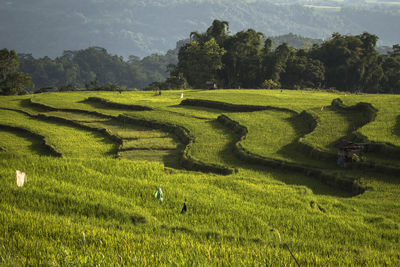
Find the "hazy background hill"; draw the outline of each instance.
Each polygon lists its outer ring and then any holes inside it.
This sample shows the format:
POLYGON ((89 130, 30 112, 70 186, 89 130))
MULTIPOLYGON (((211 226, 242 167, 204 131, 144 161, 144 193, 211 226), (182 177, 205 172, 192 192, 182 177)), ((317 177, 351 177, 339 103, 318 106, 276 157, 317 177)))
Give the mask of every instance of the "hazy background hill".
POLYGON ((392 31, 400 22, 400 1, 312 1, 294 0, 268 1, 256 0, 252 1, 234 0, 159 0, 151 1, 129 0, 70 0, 66 1, 58 0, 0 0, 0 47, 13 49, 20 53, 31 53, 36 57, 48 56, 53 57, 60 56, 64 50, 76 50, 94 46, 101 46, 111 53, 127 57, 131 55, 143 57, 152 53, 163 53, 175 47, 177 41, 188 37, 190 32, 197 30, 202 33, 214 19, 226 20, 230 22, 230 29, 232 33, 251 27, 270 36, 292 33, 314 38, 327 38, 334 32, 345 34, 359 34, 365 31, 379 35, 379 45, 391 45, 400 42, 400 31, 392 31))

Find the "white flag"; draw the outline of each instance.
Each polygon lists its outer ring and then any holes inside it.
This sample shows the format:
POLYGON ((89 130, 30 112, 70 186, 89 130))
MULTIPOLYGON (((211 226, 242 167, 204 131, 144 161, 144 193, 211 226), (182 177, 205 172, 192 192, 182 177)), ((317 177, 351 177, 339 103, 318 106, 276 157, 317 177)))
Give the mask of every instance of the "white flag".
POLYGON ((160 186, 159 185, 157 192, 155 194, 155 198, 161 202, 163 202, 163 193, 160 186))
POLYGON ((183 98, 183 93, 181 93, 181 97, 179 98, 183 98))
POLYGON ((22 187, 23 186, 26 181, 27 183, 27 178, 26 173, 22 172, 18 170, 16 170, 16 175, 17 185, 18 187, 22 187))

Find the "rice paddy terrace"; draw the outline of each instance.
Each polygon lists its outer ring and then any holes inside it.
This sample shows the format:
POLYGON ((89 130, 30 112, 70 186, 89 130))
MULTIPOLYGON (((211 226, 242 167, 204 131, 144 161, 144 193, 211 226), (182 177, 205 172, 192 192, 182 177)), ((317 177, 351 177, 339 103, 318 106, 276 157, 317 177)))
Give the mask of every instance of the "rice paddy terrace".
POLYGON ((0 98, 0 265, 156 265, 265 265, 269 266, 300 265, 381 265, 398 266, 400 262, 400 95, 359 95, 279 90, 223 90, 203 91, 188 91, 170 91, 157 95, 152 92, 80 92, 48 93, 0 98), (342 139, 361 143, 364 148, 360 156, 343 168, 338 166, 336 144, 342 139), (25 171, 28 178, 24 187, 16 187, 15 170, 25 171), (162 203, 153 197, 159 185, 165 197, 162 203), (188 211, 181 213, 184 202, 188 211))

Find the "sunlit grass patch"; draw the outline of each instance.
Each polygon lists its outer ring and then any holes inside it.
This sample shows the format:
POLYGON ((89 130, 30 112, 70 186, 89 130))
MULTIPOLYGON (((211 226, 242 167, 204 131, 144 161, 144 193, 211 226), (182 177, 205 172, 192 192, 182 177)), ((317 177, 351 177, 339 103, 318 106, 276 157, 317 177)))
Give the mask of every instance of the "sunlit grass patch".
POLYGON ((30 99, 33 97, 30 95, 24 95, 20 96, 2 96, 0 99, 0 107, 2 108, 18 110, 25 112, 29 114, 35 115, 39 113, 44 111, 44 110, 38 107, 34 107, 30 105, 30 99))
MULTIPOLYGON (((374 121, 362 127, 359 132, 365 136, 371 141, 377 142, 390 143, 396 146, 400 146, 400 139, 396 132, 396 120, 399 115, 400 117, 400 96, 396 95, 364 95, 359 98, 364 102, 371 103, 374 107, 378 109, 377 115, 374 121)), ((346 97, 341 98, 346 105, 351 105, 355 103, 356 99, 352 97, 346 97)))
POLYGON ((209 91, 209 90, 194 92, 190 95, 190 98, 212 100, 235 104, 246 104, 277 107, 290 109, 300 113, 302 111, 310 108, 330 105, 332 99, 337 98, 339 95, 325 92, 316 92, 293 90, 223 90, 209 91))
POLYGON ((259 155, 269 157, 276 158, 274 157, 280 158, 280 154, 278 153, 283 147, 296 141, 303 133, 299 133, 294 129, 289 120, 293 115, 287 112, 265 111, 260 112, 242 113, 233 113, 229 114, 230 118, 244 126, 249 130, 244 141, 240 142, 244 147, 250 151, 259 155))
POLYGON ((31 136, 25 133, 19 131, 7 130, 3 129, 0 125, 0 148, 5 151, 12 154, 31 154, 44 155, 48 155, 48 153, 42 144, 43 140, 31 136))
POLYGON ((122 112, 119 110, 115 110, 111 108, 108 108, 103 105, 99 105, 89 104, 84 101, 89 97, 96 96, 97 94, 93 92, 60 92, 58 93, 47 93, 34 95, 31 99, 32 103, 46 106, 52 108, 67 110, 81 110, 94 112, 98 112, 102 114, 107 115, 118 116, 122 112))
POLYGON ((115 149, 115 144, 106 137, 99 133, 80 129, 60 122, 48 122, 40 119, 36 119, 21 113, 7 110, 0 110, 0 124, 3 124, 22 128, 40 135, 44 136, 47 144, 52 146, 56 151, 67 157, 84 157, 88 156, 93 157, 113 157, 112 151, 115 149))
POLYGON ((190 144, 189 152, 192 157, 205 163, 217 164, 228 165, 226 166, 232 165, 231 161, 235 160, 232 154, 229 146, 234 140, 234 136, 215 120, 207 120, 194 118, 185 116, 170 112, 160 111, 146 111, 142 112, 130 113, 126 115, 135 118, 142 119, 175 125, 178 125, 186 129, 195 137, 194 142, 190 144))
POLYGON ((309 111, 315 115, 318 120, 317 126, 314 131, 306 135, 301 141, 304 142, 311 146, 323 151, 336 152, 337 149, 335 149, 334 144, 344 137, 344 139, 348 138, 351 133, 357 129, 357 122, 361 118, 357 117, 363 114, 352 114, 348 111, 342 112, 330 107, 326 107, 322 109, 313 109, 309 111))

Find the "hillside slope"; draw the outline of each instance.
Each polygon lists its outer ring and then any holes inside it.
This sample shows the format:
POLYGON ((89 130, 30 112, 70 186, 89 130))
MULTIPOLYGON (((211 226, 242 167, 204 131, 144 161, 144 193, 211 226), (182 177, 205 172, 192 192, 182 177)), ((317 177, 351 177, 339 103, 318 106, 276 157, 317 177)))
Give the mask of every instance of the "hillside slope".
POLYGON ((400 257, 400 208, 399 197, 400 139, 398 133, 399 95, 341 94, 287 90, 188 90, 164 92, 160 95, 150 92, 64 92, 0 97, 0 266, 102 266, 153 266, 157 265, 198 266, 315 266, 398 266, 400 257), (336 150, 330 155, 331 142, 325 141, 351 137, 355 134, 383 150, 363 151, 362 162, 348 162, 347 167, 339 168, 336 163, 336 150), (16 185, 16 169, 27 173, 27 181, 21 188, 16 185), (158 187, 162 189, 163 201, 156 200, 155 194, 158 187), (311 133, 316 137, 306 144, 300 140, 311 133), (390 156, 384 150, 392 148, 390 156))
POLYGON ((400 21, 399 8, 395 5, 387 8, 370 6, 357 7, 344 5, 331 1, 337 8, 328 8, 297 3, 281 5, 275 1, 210 1, 193 0, 189 1, 126 1, 122 0, 106 1, 83 1, 39 0, 33 5, 28 0, 18 1, 0 0, 0 36, 8 36, 0 41, 0 47, 7 47, 21 53, 32 53, 35 57, 49 56, 54 57, 60 55, 63 50, 75 50, 93 46, 105 47, 111 53, 121 55, 126 57, 130 55, 143 56, 156 52, 164 52, 175 47, 176 40, 186 39, 193 30, 204 31, 214 19, 230 21, 232 33, 249 28, 253 28, 270 36, 293 33, 316 38, 325 38, 336 32, 347 34, 359 34, 365 31, 378 35, 381 39, 381 44, 390 45, 400 42, 400 35, 392 31, 394 25, 398 25, 400 21))

